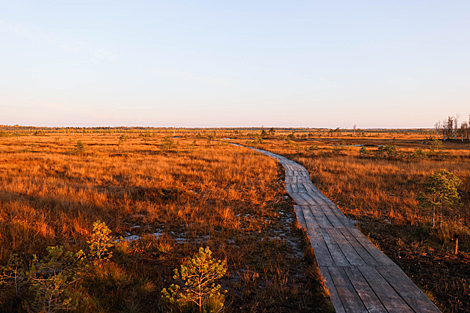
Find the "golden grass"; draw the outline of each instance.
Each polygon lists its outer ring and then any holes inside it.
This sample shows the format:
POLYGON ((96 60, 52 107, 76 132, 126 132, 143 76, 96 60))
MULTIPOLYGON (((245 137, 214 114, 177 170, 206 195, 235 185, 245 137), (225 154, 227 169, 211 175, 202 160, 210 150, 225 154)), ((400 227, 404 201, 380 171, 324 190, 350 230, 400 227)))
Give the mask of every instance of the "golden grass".
POLYGON ((0 260, 4 263, 11 253, 19 253, 26 261, 33 254, 43 254, 46 246, 61 245, 68 249, 84 248, 95 220, 105 221, 115 235, 127 236, 136 235, 144 239, 122 243, 115 254, 114 262, 101 272, 93 274, 86 280, 85 286, 91 299, 88 309, 103 312, 118 312, 132 309, 141 312, 149 312, 160 307, 160 291, 171 284, 172 270, 201 246, 210 246, 216 257, 227 260, 229 274, 221 283, 229 291, 227 295, 227 311, 262 310, 269 312, 308 311, 313 307, 320 311, 329 306, 318 278, 307 275, 307 269, 313 266, 314 258, 304 256, 303 250, 307 245, 300 230, 296 227, 292 206, 284 197, 281 168, 274 160, 245 149, 195 136, 198 132, 180 134, 169 151, 161 147, 162 139, 168 133, 125 133, 127 140, 118 140, 122 134, 53 133, 47 131, 41 136, 22 136, 0 137, 0 260), (245 279, 247 269, 260 273, 255 283, 245 279), (78 139, 84 143, 85 151, 81 152, 76 149, 78 139))
MULTIPOLYGON (((417 149, 427 150, 432 144, 424 138, 404 137, 390 142, 385 139, 366 140, 347 137, 333 138, 309 140, 296 140, 289 143, 284 140, 266 140, 261 144, 255 145, 259 148, 269 150, 286 156, 304 165, 310 173, 312 181, 324 194, 337 202, 344 212, 359 219, 366 216, 391 219, 399 223, 424 224, 429 223, 431 218, 429 212, 419 208, 416 198, 423 189, 422 184, 433 174, 442 169, 452 172, 463 181, 460 191, 463 206, 447 214, 446 225, 451 228, 449 233, 439 233, 444 239, 448 239, 467 226, 470 219, 470 213, 468 209, 470 202, 470 143, 445 142, 443 158, 430 157, 418 160, 408 157, 417 149), (404 154, 403 158, 398 157, 394 158, 375 157, 373 153, 377 145, 394 144, 398 146, 398 151, 404 154), (362 158, 359 152, 360 147, 350 146, 359 144, 370 146, 371 155, 362 158), (313 145, 317 145, 318 149, 305 151, 313 145), (338 146, 339 142, 343 143, 342 147, 338 146)), ((468 230, 458 235, 469 236, 468 230)))
POLYGON ((238 138, 235 142, 251 145, 283 155, 305 166, 309 172, 313 183, 328 197, 337 203, 341 210, 350 217, 359 221, 358 225, 364 233, 398 264, 426 291, 434 294, 444 312, 459 312, 470 305, 470 282, 468 275, 470 268, 470 143, 448 141, 444 143, 444 149, 441 155, 429 155, 425 158, 412 158, 411 154, 418 149, 429 152, 432 144, 428 134, 396 134, 384 133, 369 134, 365 137, 342 136, 334 137, 297 137, 289 139, 285 133, 275 137, 266 136, 260 144, 251 138, 238 138), (446 212, 442 229, 432 229, 430 212, 418 207, 417 196, 424 189, 422 185, 430 175, 444 169, 457 175, 463 182, 459 190, 462 206, 450 212, 446 212), (390 158, 374 156, 378 145, 397 145, 398 156, 390 158), (366 156, 361 156, 360 152, 361 147, 353 145, 363 145, 372 153, 366 156), (459 237, 459 255, 453 255, 456 235, 459 237))

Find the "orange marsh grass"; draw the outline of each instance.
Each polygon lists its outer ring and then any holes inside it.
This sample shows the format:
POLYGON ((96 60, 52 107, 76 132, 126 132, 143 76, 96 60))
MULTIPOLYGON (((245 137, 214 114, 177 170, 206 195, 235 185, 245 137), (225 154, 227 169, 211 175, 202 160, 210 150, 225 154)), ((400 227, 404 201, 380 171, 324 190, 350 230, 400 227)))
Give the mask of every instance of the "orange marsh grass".
POLYGON ((117 312, 138 308, 143 312, 152 312, 160 306, 161 290, 171 284, 172 270, 203 245, 209 246, 217 258, 227 260, 229 271, 222 283, 227 290, 227 312, 258 310, 269 312, 308 312, 312 309, 322 313, 329 305, 322 286, 314 267, 314 261, 302 233, 295 225, 292 205, 284 197, 281 169, 275 160, 245 149, 197 137, 191 132, 187 138, 174 138, 174 143, 169 151, 161 148, 163 133, 144 137, 136 133, 127 133, 128 139, 120 142, 120 134, 89 134, 6 137, 0 138, 0 258, 3 264, 11 253, 19 253, 25 261, 33 254, 43 254, 47 246, 62 245, 67 249, 85 248, 93 224, 97 219, 106 222, 116 236, 138 235, 144 239, 121 244, 115 253, 114 262, 106 266, 100 275, 91 273, 84 283, 91 298, 88 309, 103 312, 117 312), (246 269, 260 274, 256 282, 244 282, 241 278, 246 269), (85 151, 76 152, 77 140, 83 141, 85 151), (147 234, 159 233, 158 238, 147 234))

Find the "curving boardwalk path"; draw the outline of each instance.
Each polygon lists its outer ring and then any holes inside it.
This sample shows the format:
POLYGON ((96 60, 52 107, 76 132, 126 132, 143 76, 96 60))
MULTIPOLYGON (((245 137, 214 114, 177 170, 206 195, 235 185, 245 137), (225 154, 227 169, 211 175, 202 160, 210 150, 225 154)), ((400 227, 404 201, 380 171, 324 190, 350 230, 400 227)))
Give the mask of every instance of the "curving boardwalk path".
POLYGON ((286 191, 295 201, 294 209, 300 226, 306 230, 315 254, 316 259, 336 312, 394 312, 398 313, 415 312, 419 313, 430 312, 441 312, 427 296, 415 285, 399 267, 369 241, 350 221, 338 208, 334 203, 325 196, 312 184, 308 171, 301 165, 282 156, 258 149, 249 148, 279 160, 285 170, 285 185, 286 191))

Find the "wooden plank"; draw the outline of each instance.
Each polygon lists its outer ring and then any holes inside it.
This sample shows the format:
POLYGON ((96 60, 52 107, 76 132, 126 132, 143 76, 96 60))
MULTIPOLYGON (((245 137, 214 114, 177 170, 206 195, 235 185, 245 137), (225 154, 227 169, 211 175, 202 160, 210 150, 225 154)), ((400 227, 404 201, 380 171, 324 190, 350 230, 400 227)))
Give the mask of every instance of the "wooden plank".
POLYGON ((307 206, 300 206, 303 212, 302 212, 307 226, 307 230, 309 228, 313 229, 316 228, 320 228, 320 226, 318 222, 313 215, 309 207, 307 206))
POLYGON ((333 204, 333 202, 322 193, 320 192, 316 194, 318 198, 322 199, 325 203, 329 205, 333 204))
POLYGON ((317 188, 315 187, 311 181, 308 181, 303 183, 306 189, 313 193, 317 193, 319 192, 317 188))
POLYGON ((314 189, 311 187, 313 186, 310 182, 310 184, 307 182, 303 182, 305 183, 302 183, 304 187, 307 191, 307 192, 311 194, 311 193, 315 193, 314 189))
POLYGON ((329 202, 324 199, 319 193, 313 193, 315 194, 311 194, 311 196, 319 205, 324 204, 328 204, 329 202))
POLYGON ((329 271, 327 267, 319 267, 322 278, 323 276, 325 286, 329 294, 331 302, 332 302, 335 309, 336 313, 346 313, 342 303, 335 286, 331 277, 329 271))
POLYGON ((385 308, 380 301, 375 293, 371 288, 359 270, 355 267, 343 267, 345 272, 369 313, 378 313, 387 312, 385 308))
POLYGON ((299 191, 299 193, 306 193, 308 192, 306 188, 305 188, 303 184, 298 183, 297 186, 297 187, 299 191))
POLYGON ((317 201, 312 197, 310 193, 306 193, 302 195, 309 203, 311 205, 319 205, 317 201))
POLYGON ((303 211, 302 213, 302 208, 300 206, 294 205, 294 209, 297 219, 298 222, 300 227, 306 229, 307 229, 306 222, 304 218, 303 211))
POLYGON ((307 228, 307 233, 311 244, 314 251, 315 257, 319 266, 333 266, 334 264, 333 260, 324 240, 323 236, 318 232, 319 228, 315 229, 307 228))
POLYGON ((339 206, 335 205, 332 201, 331 203, 329 203, 330 208, 336 212, 336 214, 341 215, 339 216, 346 218, 347 220, 347 218, 344 214, 338 207, 339 206))
POLYGON ((323 228, 333 228, 333 227, 326 217, 325 215, 318 206, 309 206, 313 214, 319 225, 323 228))
POLYGON ((319 228, 321 229, 318 229, 321 233, 328 249, 332 258, 334 262, 334 265, 339 266, 349 266, 350 264, 349 262, 337 244, 332 240, 327 231, 327 229, 323 228, 319 228))
POLYGON ((298 205, 307 205, 310 204, 297 193, 295 192, 291 192, 293 193, 289 193, 290 195, 298 205))
POLYGON ((392 265, 396 264, 392 261, 376 247, 356 228, 348 228, 348 229, 352 236, 354 236, 356 239, 366 250, 380 265, 392 265))
POLYGON ((290 193, 293 192, 291 186, 292 185, 287 183, 286 182, 285 187, 286 192, 290 193))
POLYGON ((388 283, 379 273, 376 268, 368 266, 358 267, 361 273, 371 288, 375 293, 389 313, 412 313, 414 312, 396 292, 388 283))
POLYGON ((398 266, 384 266, 382 267, 378 267, 377 270, 397 292, 404 300, 407 304, 417 312, 421 312, 426 313, 428 312, 433 313, 441 312, 429 298, 418 288, 398 266))
POLYGON ((300 196, 306 201, 308 201, 306 202, 310 204, 308 205, 315 205, 316 203, 314 199, 307 193, 299 193, 299 197, 300 196))
POLYGON ((338 230, 341 231, 344 236, 355 250, 361 257, 366 263, 367 265, 374 266, 378 266, 380 265, 370 254, 357 240, 354 236, 353 237, 347 228, 342 228, 338 230))
POLYGON ((338 229, 330 228, 331 229, 326 229, 326 230, 330 236, 330 237, 339 247, 350 264, 356 266, 363 266, 367 265, 366 263, 350 244, 338 229))
POLYGON ((345 226, 331 210, 329 206, 324 204, 319 206, 322 211, 323 211, 325 215, 328 219, 331 224, 336 228, 344 228, 345 226))
POLYGON ((315 186, 314 185, 315 188, 314 189, 315 193, 321 193, 319 189, 315 186))
POLYGON ((350 227, 355 227, 354 225, 349 218, 345 216, 343 212, 338 208, 338 206, 331 202, 328 204, 333 213, 342 221, 345 226, 350 227))
POLYGON ((348 278, 344 271, 341 267, 328 267, 328 269, 344 308, 347 313, 351 312, 352 313, 366 313, 368 312, 361 299, 351 283, 348 278))

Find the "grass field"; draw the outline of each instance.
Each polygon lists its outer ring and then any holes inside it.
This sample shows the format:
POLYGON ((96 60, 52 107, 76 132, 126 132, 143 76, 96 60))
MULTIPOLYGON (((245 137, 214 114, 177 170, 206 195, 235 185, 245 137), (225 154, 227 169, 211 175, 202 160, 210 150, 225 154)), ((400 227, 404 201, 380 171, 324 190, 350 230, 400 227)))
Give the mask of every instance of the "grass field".
POLYGON ((358 227, 383 251, 394 261, 446 312, 467 312, 470 301, 470 209, 470 143, 457 141, 445 141, 440 152, 430 136, 436 137, 431 133, 410 133, 370 132, 363 136, 348 134, 331 136, 327 133, 309 133, 299 131, 294 134, 285 132, 272 136, 245 138, 239 138, 234 141, 283 155, 305 166, 310 173, 312 181, 321 191, 336 203, 345 214, 359 222, 358 227), (444 214, 442 229, 432 228, 430 212, 418 207, 417 195, 424 190, 423 184, 432 174, 444 169, 457 175, 463 183, 459 188, 462 206, 444 214), (380 152, 378 147, 387 145, 396 147, 396 151, 390 154, 380 152), (459 238, 458 253, 455 253, 456 238, 459 238), (363 146, 368 152, 360 152, 363 146))
MULTIPOLYGON (((115 235, 125 238, 113 249, 114 255, 109 263, 88 269, 79 283, 68 288, 81 291, 84 305, 77 311, 120 312, 144 312, 167 311, 172 308, 161 300, 161 291, 173 282, 173 270, 201 247, 209 246, 216 258, 227 261, 227 273, 219 282, 226 291, 225 312, 330 312, 331 307, 318 273, 311 247, 296 223, 291 201, 284 192, 283 170, 274 160, 244 148, 232 146, 227 142, 235 142, 278 153, 304 165, 309 172, 313 183, 351 218, 355 219, 364 234, 393 260, 446 312, 466 312, 470 303, 470 209, 470 143, 446 141, 441 148, 432 138, 431 131, 376 131, 340 133, 324 130, 277 130, 272 133, 254 129, 180 129, 176 130, 154 129, 10 129, 0 132, 0 262, 5 265, 11 253, 18 253, 26 269, 34 253, 44 258, 48 246, 60 245, 71 251, 86 250, 94 221, 103 220, 115 235), (428 177, 443 168, 457 175, 464 183, 458 188, 463 206, 445 214, 441 228, 431 226, 430 212, 420 208, 416 199, 428 177), (459 251, 455 254, 455 238, 459 238, 459 251), (380 146, 396 147, 380 152, 380 146)), ((32 295, 25 287, 18 295, 1 285, 1 305, 11 311, 32 309, 23 303, 32 295)))
MULTIPOLYGON (((57 131, 48 129, 17 132, 2 132, 0 139, 0 261, 4 266, 12 253, 18 254, 24 268, 29 268, 33 254, 44 257, 48 246, 60 245, 69 251, 85 250, 95 221, 104 221, 115 235, 125 238, 115 248, 110 262, 91 266, 79 281, 67 287, 68 291, 81 292, 79 312, 144 312, 167 311, 172 308, 161 300, 161 291, 173 283, 173 270, 201 247, 210 247, 215 257, 227 261, 227 273, 220 281, 223 290, 227 290, 225 301, 225 312, 329 312, 331 307, 318 273, 311 248, 297 225, 291 202, 284 192, 282 168, 273 160, 245 149, 215 141, 201 130, 174 134, 156 131, 99 132, 57 131)), ((26 283, 17 293, 1 284, 0 305, 7 311, 41 311, 30 304, 36 301, 26 283)))

